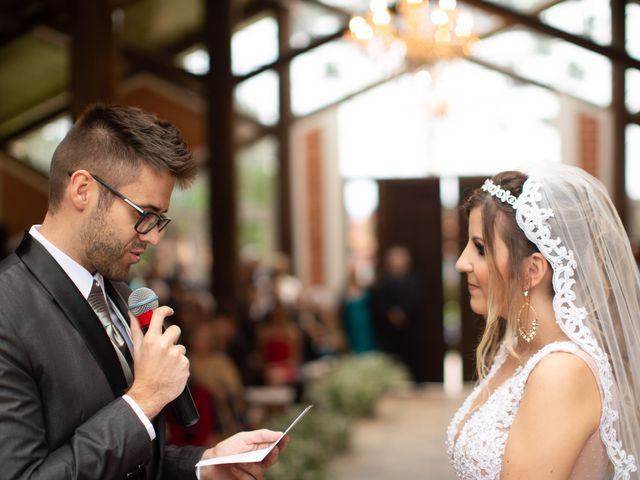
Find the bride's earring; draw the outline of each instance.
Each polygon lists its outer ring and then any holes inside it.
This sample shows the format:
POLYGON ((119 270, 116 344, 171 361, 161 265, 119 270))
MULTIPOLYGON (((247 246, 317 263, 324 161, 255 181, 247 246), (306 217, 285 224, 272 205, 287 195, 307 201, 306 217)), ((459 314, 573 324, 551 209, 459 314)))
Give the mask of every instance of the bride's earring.
POLYGON ((518 313, 517 319, 519 336, 529 344, 536 336, 538 324, 537 313, 530 303, 529 290, 528 288, 524 290, 523 294, 525 298, 525 302, 520 309, 518 313), (533 318, 531 321, 529 330, 525 330, 522 314, 526 308, 526 320, 528 320, 529 312, 530 310, 533 314, 533 318))

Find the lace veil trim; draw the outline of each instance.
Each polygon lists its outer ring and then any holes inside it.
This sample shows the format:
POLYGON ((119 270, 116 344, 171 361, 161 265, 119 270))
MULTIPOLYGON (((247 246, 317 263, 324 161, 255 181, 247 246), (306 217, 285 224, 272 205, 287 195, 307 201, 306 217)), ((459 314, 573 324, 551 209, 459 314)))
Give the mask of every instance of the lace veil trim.
POLYGON ((530 176, 524 183, 522 192, 513 206, 516 212, 516 219, 519 226, 524 232, 529 240, 535 244, 553 268, 553 285, 555 293, 553 303, 557 323, 568 337, 593 358, 596 363, 603 393, 602 417, 600 424, 601 437, 615 470, 614 480, 630 480, 630 473, 637 470, 635 457, 624 450, 615 427, 619 414, 614 405, 613 393, 614 381, 612 369, 607 356, 584 321, 587 315, 586 309, 574 303, 576 299, 574 274, 577 266, 573 251, 564 246, 561 238, 553 236, 548 219, 554 215, 551 209, 541 208, 539 204, 542 197, 540 192, 541 184, 530 176))

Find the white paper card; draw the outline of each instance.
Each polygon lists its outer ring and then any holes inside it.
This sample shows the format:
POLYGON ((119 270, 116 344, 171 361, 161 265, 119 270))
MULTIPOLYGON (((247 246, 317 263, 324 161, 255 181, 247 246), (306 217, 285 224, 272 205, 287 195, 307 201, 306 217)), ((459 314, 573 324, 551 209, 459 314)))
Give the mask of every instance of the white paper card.
POLYGON ((302 411, 277 440, 273 442, 270 446, 260 449, 233 455, 218 457, 202 460, 196 464, 196 468, 210 465, 214 465, 236 463, 249 463, 262 461, 284 436, 290 431, 293 426, 297 424, 304 415, 311 409, 313 405, 309 405, 302 411))

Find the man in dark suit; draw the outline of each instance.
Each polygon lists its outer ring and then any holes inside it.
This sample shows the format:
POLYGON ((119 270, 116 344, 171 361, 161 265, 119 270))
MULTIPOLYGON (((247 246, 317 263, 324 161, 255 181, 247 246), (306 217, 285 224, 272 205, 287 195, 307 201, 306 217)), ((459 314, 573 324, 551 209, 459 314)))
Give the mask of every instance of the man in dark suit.
MULTIPOLYGON (((8 479, 196 479, 195 463, 201 458, 232 454, 265 446, 278 438, 278 433, 265 430, 239 433, 210 449, 187 447, 178 449, 165 446, 162 409, 182 392, 188 377, 189 364, 183 346, 177 343, 181 331, 174 325, 162 331, 163 319, 173 313, 169 307, 157 308, 147 333, 143 335, 136 319, 128 315, 126 305, 127 286, 122 283, 147 246, 156 244, 169 221, 166 215, 175 181, 185 187, 196 175, 196 164, 175 127, 133 107, 93 106, 79 119, 55 151, 50 169, 49 208, 41 226, 33 226, 16 251, 0 264, 0 477, 8 479)), ((198 475, 202 479, 258 479, 277 458, 277 446, 263 462, 202 468, 198 475)))

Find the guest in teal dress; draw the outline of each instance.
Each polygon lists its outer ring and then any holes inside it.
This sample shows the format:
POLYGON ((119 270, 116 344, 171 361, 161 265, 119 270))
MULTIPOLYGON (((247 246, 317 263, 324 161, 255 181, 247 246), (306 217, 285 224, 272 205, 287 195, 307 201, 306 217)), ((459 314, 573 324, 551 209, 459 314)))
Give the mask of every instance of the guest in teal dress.
POLYGON ((372 324, 371 295, 369 290, 358 281, 357 275, 355 269, 351 268, 349 273, 341 307, 341 315, 343 324, 347 338, 349 348, 352 353, 357 354, 368 352, 376 349, 372 324))

